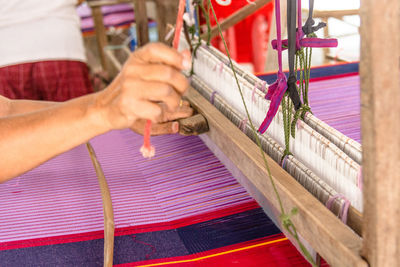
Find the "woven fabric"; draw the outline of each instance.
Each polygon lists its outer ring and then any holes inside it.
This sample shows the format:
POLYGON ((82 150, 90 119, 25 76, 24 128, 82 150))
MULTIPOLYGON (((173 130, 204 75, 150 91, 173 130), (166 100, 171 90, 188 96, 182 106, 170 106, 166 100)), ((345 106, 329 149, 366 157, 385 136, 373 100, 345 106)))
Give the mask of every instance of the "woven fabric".
MULTIPOLYGON (((351 63, 349 64, 343 64, 325 67, 313 68, 311 71, 311 76, 309 88, 309 100, 312 111, 315 116, 329 125, 357 142, 361 142, 360 107, 360 79, 358 73, 358 63, 351 63)), ((271 84, 276 78, 276 74, 270 75, 260 74, 258 77, 271 84)))
MULTIPOLYGON (((251 263, 269 262, 279 267, 278 261, 288 261, 290 266, 307 265, 295 248, 290 244, 254 201, 198 137, 185 137, 174 135, 154 137, 152 141, 157 150, 156 157, 150 160, 141 158, 139 151, 143 138, 127 130, 110 132, 91 141, 108 180, 114 207, 116 231, 114 264, 151 264, 155 261, 167 262, 175 259, 191 261, 181 263, 193 266, 194 262, 204 262, 199 257, 214 255, 206 263, 218 262, 217 266, 224 262, 243 262, 245 266, 258 266, 251 263), (248 248, 249 243, 263 243, 282 238, 282 241, 259 245, 264 248, 248 248), (266 249, 278 257, 264 256, 266 249), (228 254, 237 255, 231 258, 228 254)), ((101 266, 103 251, 103 219, 101 197, 96 176, 84 145, 59 156, 26 174, 0 186, 0 260, 6 266, 26 266, 30 264, 44 266, 101 266)))
POLYGON ((27 99, 38 100, 63 101, 93 92, 92 86, 90 82, 88 68, 86 64, 79 61, 57 60, 55 61, 45 61, 13 65, 0 68, 0 94, 13 99, 27 99))

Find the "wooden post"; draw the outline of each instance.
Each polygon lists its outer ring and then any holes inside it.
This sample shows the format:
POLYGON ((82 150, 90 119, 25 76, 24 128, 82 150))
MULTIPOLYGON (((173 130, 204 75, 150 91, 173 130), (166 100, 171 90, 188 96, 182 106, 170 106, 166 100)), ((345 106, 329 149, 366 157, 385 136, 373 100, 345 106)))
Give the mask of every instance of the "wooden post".
POLYGON ((179 4, 178 0, 156 0, 157 16, 157 24, 159 40, 161 42, 165 42, 165 37, 167 34, 167 25, 169 24, 174 25, 176 21, 176 19, 178 8, 178 4, 179 4))
MULTIPOLYGON (((277 51, 272 48, 271 42, 272 40, 277 38, 276 25, 275 9, 274 9, 269 39, 267 53, 267 59, 265 65, 264 71, 269 72, 274 72, 278 70, 278 64, 277 51)), ((281 13, 281 31, 282 39, 284 39, 284 36, 287 36, 287 26, 286 28, 287 20, 287 2, 285 1, 281 1, 280 5, 281 13)))
POLYGON ((113 208, 112 201, 109 188, 107 182, 100 164, 97 158, 94 150, 89 141, 86 145, 94 167, 96 172, 102 197, 103 206, 104 226, 104 254, 103 267, 113 267, 114 238, 115 228, 113 208))
POLYGON ((362 254, 367 260, 371 266, 400 266, 400 143, 400 37, 399 33, 400 27, 400 2, 396 0, 385 0, 381 1, 363 0, 361 8, 361 62, 360 66, 361 88, 362 143, 363 147, 364 204, 363 243, 362 254))
POLYGON ((148 43, 149 41, 148 25, 148 21, 146 5, 146 1, 144 0, 133 0, 134 6, 134 11, 136 24, 137 40, 138 46, 140 47, 148 43))
POLYGON ((98 50, 101 63, 103 70, 107 70, 107 62, 104 51, 104 47, 107 46, 107 41, 106 30, 104 25, 102 12, 101 10, 101 6, 91 6, 93 19, 94 21, 94 25, 97 42, 98 50))

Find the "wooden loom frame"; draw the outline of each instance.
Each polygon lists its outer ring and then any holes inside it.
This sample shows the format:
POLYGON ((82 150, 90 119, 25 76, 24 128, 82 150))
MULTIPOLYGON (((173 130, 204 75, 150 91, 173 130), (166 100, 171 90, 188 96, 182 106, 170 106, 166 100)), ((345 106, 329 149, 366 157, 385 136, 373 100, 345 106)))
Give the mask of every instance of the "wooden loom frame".
MULTIPOLYGON (((400 220, 400 146, 386 141, 391 139, 400 140, 400 75, 392 75, 391 71, 398 69, 400 60, 400 37, 397 33, 400 28, 400 5, 398 0, 387 0, 379 5, 374 5, 374 0, 364 0, 361 7, 361 36, 362 40, 360 70, 361 89, 364 183, 364 206, 363 233, 361 238, 343 224, 316 199, 269 157, 268 162, 286 210, 297 207, 300 213, 292 218, 301 236, 305 238, 316 251, 333 266, 400 266, 400 232, 398 228, 400 220), (374 21, 382 21, 387 23, 374 24, 374 21), (375 36, 379 36, 386 41, 378 40, 375 36), (385 47, 390 42, 392 49, 385 47)), ((271 185, 266 178, 266 172, 257 146, 197 92, 191 89, 188 98, 191 103, 208 121, 210 130, 207 134, 248 179, 251 186, 259 191, 254 196, 257 199, 268 199, 274 210, 279 210, 271 185)))
POLYGON ((132 3, 135 11, 135 16, 138 44, 138 45, 142 46, 149 42, 148 29, 148 22, 146 2, 154 2, 157 10, 156 19, 158 30, 158 34, 159 40, 164 40, 167 33, 166 31, 166 27, 161 26, 173 21, 174 19, 170 11, 174 4, 175 0, 86 0, 91 9, 94 22, 95 33, 97 41, 97 46, 99 54, 101 66, 102 66, 103 70, 108 70, 108 64, 107 59, 108 57, 113 65, 118 65, 115 58, 112 53, 107 53, 104 49, 108 44, 105 26, 103 22, 103 15, 101 9, 102 6, 107 5, 114 5, 124 3, 132 3))

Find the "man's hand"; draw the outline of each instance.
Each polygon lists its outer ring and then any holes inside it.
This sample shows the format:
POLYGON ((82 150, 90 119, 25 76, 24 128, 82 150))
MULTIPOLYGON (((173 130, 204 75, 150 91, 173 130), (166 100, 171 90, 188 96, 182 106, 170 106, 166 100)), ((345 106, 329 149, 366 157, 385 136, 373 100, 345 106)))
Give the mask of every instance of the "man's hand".
MULTIPOLYGON (((183 100, 182 106, 177 109, 177 111, 173 112, 168 111, 165 107, 161 106, 164 111, 163 116, 159 122, 152 124, 151 135, 156 135, 173 134, 178 133, 179 129, 179 122, 175 121, 179 119, 189 117, 193 114, 193 110, 190 106, 189 102, 183 100)), ((138 119, 130 128, 137 133, 143 135, 143 133, 146 121, 145 119, 138 119)))
POLYGON ((190 68, 190 51, 180 53, 175 50, 160 43, 154 43, 145 46, 132 54, 124 66, 120 74, 107 89, 99 93, 96 103, 100 108, 103 120, 109 125, 109 129, 116 129, 129 128, 139 119, 150 119, 153 123, 166 122, 165 118, 178 111, 180 101, 182 96, 186 91, 189 85, 187 80, 180 70, 190 68))

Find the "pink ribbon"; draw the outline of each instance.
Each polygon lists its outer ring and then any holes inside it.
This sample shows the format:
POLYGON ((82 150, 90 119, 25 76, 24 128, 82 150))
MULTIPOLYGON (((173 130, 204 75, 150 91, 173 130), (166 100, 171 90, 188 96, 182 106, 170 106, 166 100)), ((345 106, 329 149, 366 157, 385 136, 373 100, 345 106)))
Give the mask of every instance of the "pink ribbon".
POLYGON ((259 128, 258 131, 262 134, 267 130, 269 126, 277 112, 279 108, 279 106, 286 91, 287 87, 287 82, 286 77, 282 72, 278 72, 278 78, 273 84, 269 86, 268 91, 264 99, 271 100, 269 109, 267 113, 266 117, 259 128))
MULTIPOLYGON (((329 47, 337 47, 338 43, 337 39, 332 38, 326 39, 311 37, 313 38, 304 38, 300 40, 299 39, 299 43, 300 47, 312 47, 316 48, 329 47)), ((288 45, 288 40, 286 39, 282 41, 282 46, 283 44, 282 50, 286 50, 288 45)), ((273 49, 277 50, 277 40, 272 40, 271 44, 273 49)))

